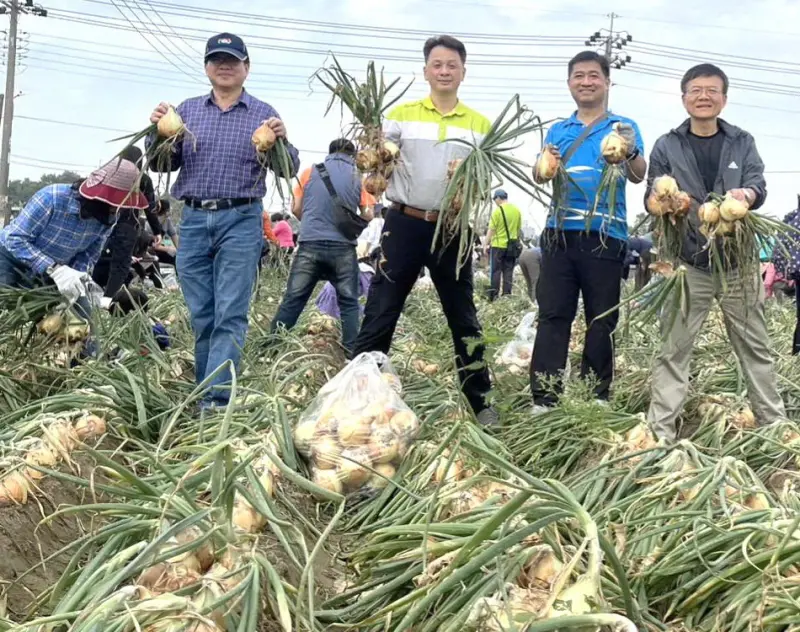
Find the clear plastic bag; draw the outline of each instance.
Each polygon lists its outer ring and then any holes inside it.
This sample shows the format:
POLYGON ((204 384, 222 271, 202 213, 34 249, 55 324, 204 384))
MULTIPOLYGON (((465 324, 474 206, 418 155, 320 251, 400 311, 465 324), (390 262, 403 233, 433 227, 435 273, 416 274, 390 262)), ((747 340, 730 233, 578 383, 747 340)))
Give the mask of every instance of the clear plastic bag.
POLYGON ((535 312, 528 312, 523 317, 515 332, 515 339, 532 343, 535 341, 537 330, 536 325, 538 314, 535 312))
POLYGON ((515 339, 506 344, 503 348, 498 359, 498 363, 507 367, 509 371, 514 374, 522 374, 527 372, 532 358, 534 343, 515 339))
POLYGON ((402 399, 402 386, 388 359, 383 353, 372 352, 360 354, 322 388, 312 403, 304 412, 294 430, 294 443, 297 451, 311 466, 312 479, 319 485, 339 493, 350 493, 359 490, 376 490, 386 486, 418 434, 420 425, 418 418, 402 399))

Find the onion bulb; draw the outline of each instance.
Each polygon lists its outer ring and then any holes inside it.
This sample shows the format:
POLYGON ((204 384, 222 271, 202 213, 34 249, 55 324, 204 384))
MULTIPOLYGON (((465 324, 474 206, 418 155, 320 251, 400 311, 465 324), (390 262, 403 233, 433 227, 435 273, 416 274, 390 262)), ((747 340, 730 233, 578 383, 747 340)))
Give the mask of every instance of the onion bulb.
POLYGON ((367 483, 367 488, 374 490, 384 489, 389 483, 388 479, 392 479, 396 473, 396 468, 392 465, 388 463, 374 465, 375 474, 373 474, 367 483))
POLYGON ((552 618, 573 615, 582 615, 591 613, 593 608, 601 603, 601 597, 599 587, 596 581, 587 575, 583 575, 573 584, 559 593, 555 602, 561 602, 567 606, 563 609, 557 608, 553 606, 548 614, 547 618, 552 618))
POLYGON ((312 441, 317 427, 316 420, 310 419, 299 423, 295 428, 293 434, 294 445, 297 451, 305 458, 311 458, 311 451, 312 441))
POLYGON ((735 227, 734 223, 721 219, 717 225, 716 234, 721 235, 726 235, 732 233, 735 227))
POLYGON ((448 468, 448 462, 450 459, 450 452, 446 448, 438 458, 434 461, 433 465, 435 469, 433 473, 432 480, 433 484, 446 483, 453 483, 463 478, 463 464, 459 458, 454 458, 448 468))
POLYGON ((549 545, 539 545, 534 547, 535 551, 529 560, 525 565, 519 578, 519 584, 525 588, 532 588, 542 590, 549 590, 562 569, 563 565, 549 545))
POLYGON ((651 193, 647 198, 646 207, 648 212, 655 217, 660 217, 670 212, 671 208, 668 200, 663 198, 658 197, 655 193, 651 193))
POLYGON ((343 450, 336 471, 338 478, 346 485, 353 488, 358 487, 365 483, 372 475, 371 471, 366 468, 371 468, 372 464, 370 459, 368 449, 361 447, 359 448, 347 448, 343 450))
POLYGON ((332 492, 342 494, 342 483, 335 470, 329 469, 322 469, 314 468, 312 471, 312 481, 317 485, 322 488, 332 492))
POLYGON ((47 335, 55 335, 60 331, 64 325, 64 320, 61 314, 57 313, 49 315, 40 321, 37 326, 38 331, 47 335))
POLYGON ((399 438, 406 440, 411 440, 415 438, 419 430, 420 423, 415 414, 409 410, 401 410, 394 415, 391 421, 391 427, 399 438))
POLYGON ((628 146, 626 141, 617 131, 612 131, 604 138, 601 144, 601 152, 606 162, 610 164, 619 164, 624 161, 628 153, 628 146))
POLYGON ((720 217, 724 220, 730 222, 743 219, 747 214, 749 209, 747 204, 734 198, 730 194, 726 194, 724 199, 719 206, 720 217))
POLYGON ((335 469, 338 463, 342 448, 334 438, 323 436, 315 440, 312 446, 312 457, 317 468, 331 470, 335 469))
POLYGON ((551 181, 556 175, 558 171, 560 161, 551 150, 550 146, 546 146, 540 154, 534 166, 534 178, 537 182, 542 183, 551 181))
POLYGON ((377 152, 373 149, 370 148, 359 151, 356 157, 356 163, 357 167, 360 171, 367 172, 373 171, 377 168, 379 160, 377 152))
POLYGON ((371 434, 371 428, 369 422, 351 417, 343 420, 338 425, 337 434, 341 445, 345 447, 356 446, 360 446, 368 442, 371 434))
POLYGON ((256 129, 252 135, 251 140, 257 151, 262 153, 270 150, 275 144, 277 140, 277 137, 275 133, 267 123, 264 123, 256 129))
POLYGON ((701 222, 711 225, 717 224, 720 219, 720 210, 718 205, 713 202, 706 202, 699 207, 698 212, 698 217, 701 222))
POLYGON ((69 422, 63 420, 59 420, 43 428, 44 439, 55 451, 61 454, 67 454, 73 450, 79 442, 79 438, 77 432, 69 422))
POLYGON ((689 212, 691 205, 691 198, 687 192, 679 191, 671 196, 672 208, 675 214, 680 217, 686 216, 689 212))
POLYGON ((400 442, 396 434, 392 428, 388 426, 379 426, 374 427, 368 448, 373 462, 379 464, 388 463, 392 461, 397 457, 400 450, 400 442))
MULTIPOLYGON (((35 446, 28 451, 25 456, 25 462, 30 466, 38 466, 51 469, 56 465, 58 458, 56 454, 42 441, 37 441, 35 446)), ((46 474, 29 466, 25 473, 27 477, 33 480, 37 480, 42 479, 46 474)))
POLYGON ((9 474, 0 481, 0 506, 15 504, 26 504, 27 498, 30 487, 29 481, 19 471, 14 471, 9 474))
POLYGON ((379 198, 384 193, 387 187, 387 182, 386 177, 379 173, 371 173, 364 179, 364 189, 370 194, 379 198))
POLYGON ((744 408, 732 418, 732 425, 738 429, 752 429, 756 428, 756 422, 754 414, 750 408, 744 408))
POLYGON ((159 137, 170 139, 175 138, 182 134, 185 130, 185 126, 183 121, 173 106, 169 106, 166 114, 161 117, 157 124, 157 129, 159 137))
POLYGON ((76 433, 79 439, 83 441, 88 438, 98 438, 106 432, 106 423, 104 419, 95 415, 91 414, 83 417, 75 422, 74 427, 76 433))
POLYGON ((672 197, 680 192, 676 179, 668 175, 658 176, 653 182, 652 190, 658 197, 663 198, 672 197))
MULTIPOLYGON (((213 544, 207 539, 192 552, 198 563, 200 570, 205 571, 209 569, 213 564, 215 560, 213 544)), ((194 526, 186 529, 180 532, 175 536, 177 543, 181 545, 190 543, 200 539, 203 534, 199 527, 194 526)))
POLYGON ((380 159, 383 164, 389 164, 394 162, 398 158, 400 151, 398 145, 391 141, 386 140, 383 144, 380 151, 380 159))

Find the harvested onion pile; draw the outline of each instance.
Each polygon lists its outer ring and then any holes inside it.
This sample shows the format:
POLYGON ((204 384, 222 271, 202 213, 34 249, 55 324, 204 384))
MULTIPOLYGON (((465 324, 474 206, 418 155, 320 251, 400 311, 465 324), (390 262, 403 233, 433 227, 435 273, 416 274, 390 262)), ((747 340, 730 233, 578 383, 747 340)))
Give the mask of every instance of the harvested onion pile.
POLYGON ((322 488, 338 493, 360 490, 373 491, 386 487, 418 433, 420 425, 418 418, 405 404, 400 397, 401 385, 382 353, 368 353, 360 355, 323 387, 294 430, 294 443, 296 450, 310 462, 312 480, 322 488))
POLYGON ((61 461, 67 461, 70 455, 82 441, 102 436, 106 431, 106 423, 104 419, 93 414, 85 413, 72 422, 66 419, 55 419, 51 422, 42 425, 42 438, 29 438, 19 447, 25 451, 23 458, 24 467, 17 467, 0 477, 0 507, 7 505, 25 504, 36 482, 44 478, 45 474, 36 467, 52 469, 61 461))

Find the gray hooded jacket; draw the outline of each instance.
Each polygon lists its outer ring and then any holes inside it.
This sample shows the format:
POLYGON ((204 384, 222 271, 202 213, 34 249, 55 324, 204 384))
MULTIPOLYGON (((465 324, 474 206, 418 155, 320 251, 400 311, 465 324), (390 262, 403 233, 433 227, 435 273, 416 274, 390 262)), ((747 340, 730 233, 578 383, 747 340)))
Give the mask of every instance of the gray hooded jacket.
MULTIPOLYGON (((684 238, 681 259, 696 268, 709 270, 709 258, 706 249, 707 239, 699 231, 700 224, 697 211, 710 192, 706 190, 703 178, 688 139, 689 119, 657 140, 650 155, 645 203, 650 192, 654 179, 662 175, 672 175, 676 180, 680 189, 688 193, 692 199, 688 229, 684 238)), ((762 206, 766 197, 766 182, 764 176, 764 164, 757 150, 754 138, 747 132, 720 119, 719 125, 725 136, 721 153, 719 169, 713 191, 720 194, 736 188, 752 188, 756 193, 756 198, 751 208, 756 209, 762 206)))

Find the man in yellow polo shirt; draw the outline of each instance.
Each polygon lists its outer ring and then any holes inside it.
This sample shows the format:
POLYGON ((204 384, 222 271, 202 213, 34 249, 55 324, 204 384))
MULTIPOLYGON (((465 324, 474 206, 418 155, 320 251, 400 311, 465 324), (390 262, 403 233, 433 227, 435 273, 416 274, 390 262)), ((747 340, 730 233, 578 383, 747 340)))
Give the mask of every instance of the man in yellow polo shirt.
POLYGON ((424 99, 399 105, 388 114, 384 123, 384 136, 400 146, 401 158, 389 182, 386 197, 392 203, 386 216, 381 243, 384 258, 370 288, 363 321, 354 352, 380 351, 388 354, 396 325, 406 299, 423 267, 427 267, 440 299, 453 339, 461 388, 481 425, 497 424, 497 413, 486 403, 486 395, 491 387, 489 373, 483 361, 484 347, 480 344, 469 353, 466 340, 482 336, 473 297, 473 274, 471 257, 467 258, 457 275, 459 263, 457 238, 446 245, 440 241, 432 250, 435 227, 447 184, 447 167, 450 160, 467 157, 470 149, 461 143, 443 142, 452 139, 481 140, 490 130, 490 121, 458 100, 458 89, 465 75, 466 50, 462 42, 449 35, 428 39, 423 48, 425 58, 424 75, 430 86, 430 95, 424 99))
POLYGON ((511 294, 513 283, 513 271, 521 251, 519 236, 522 223, 521 211, 514 205, 508 202, 508 194, 502 189, 497 189, 493 196, 493 200, 496 205, 491 215, 486 240, 486 249, 490 254, 490 273, 491 283, 488 300, 492 301, 499 296, 502 276, 502 294, 507 295, 511 294))

